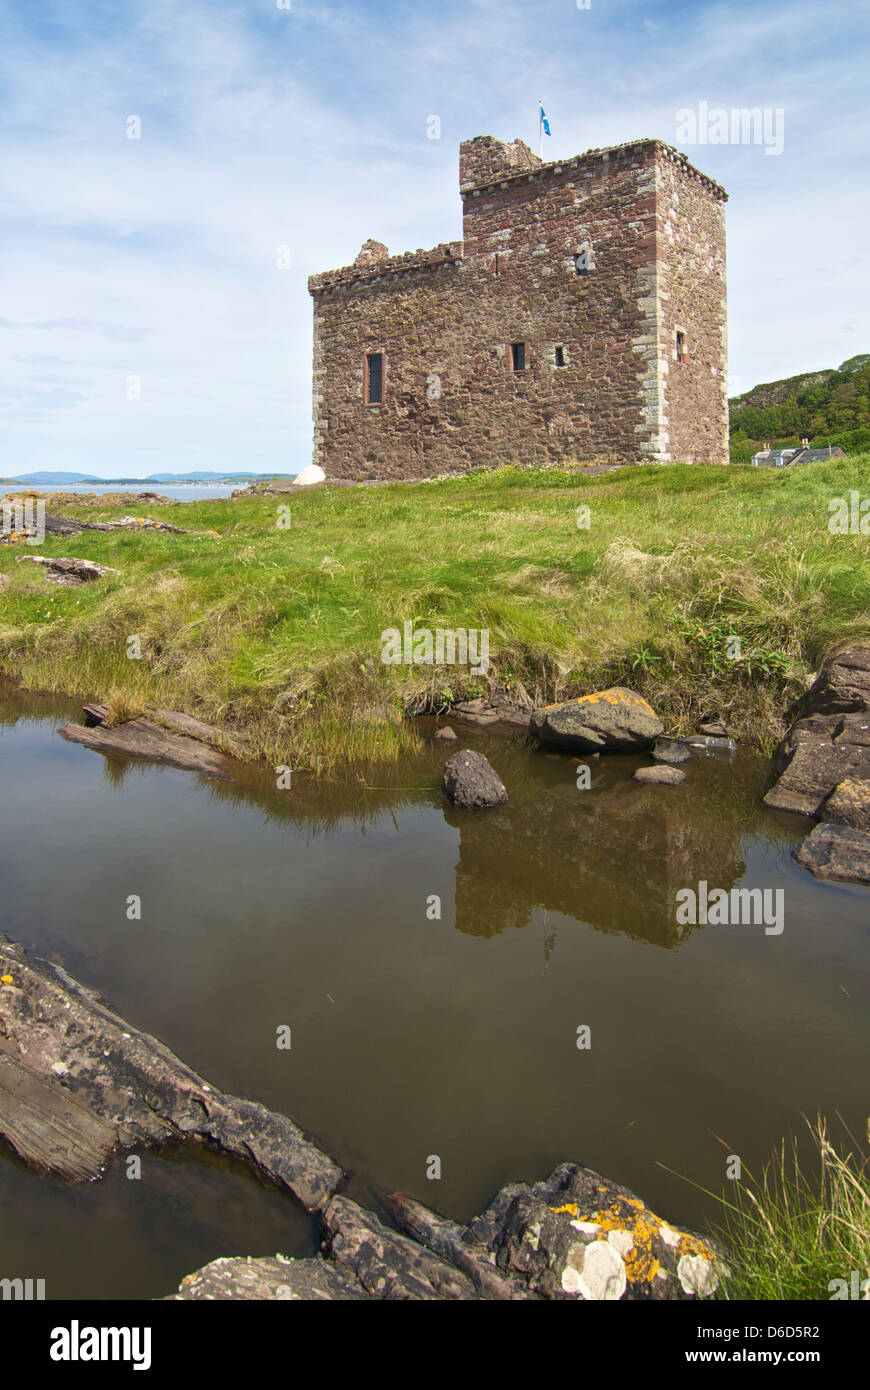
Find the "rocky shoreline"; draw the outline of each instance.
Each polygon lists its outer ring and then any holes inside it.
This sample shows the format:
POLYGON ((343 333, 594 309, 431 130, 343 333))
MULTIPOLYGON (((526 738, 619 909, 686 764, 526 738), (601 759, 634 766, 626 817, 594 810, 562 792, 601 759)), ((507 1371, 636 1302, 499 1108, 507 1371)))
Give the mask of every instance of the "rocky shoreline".
POLYGON ((190 1070, 168 1047, 114 1014, 97 995, 68 975, 61 967, 29 954, 23 946, 0 938, 0 1136, 30 1169, 71 1182, 94 1181, 118 1150, 151 1147, 174 1141, 209 1145, 240 1160, 258 1176, 291 1193, 307 1210, 316 1210, 344 1183, 343 1170, 290 1120, 259 1105, 224 1093, 190 1070))
POLYGON ((175 1299, 586 1300, 665 1300, 712 1297, 728 1271, 712 1242, 665 1222, 632 1192, 575 1163, 562 1164, 544 1183, 513 1183, 501 1189, 485 1212, 464 1226, 445 1219, 406 1195, 383 1198, 383 1220, 342 1193, 347 1175, 296 1122, 259 1104, 228 1095, 193 1072, 163 1043, 123 1020, 59 966, 30 955, 20 944, 0 940, 0 1135, 29 1169, 77 1184, 99 1178, 116 1153, 174 1142, 205 1145, 241 1160, 261 1180, 283 1189, 307 1210, 318 1214, 322 1255, 307 1260, 224 1258, 185 1278, 175 1299))
POLYGON ((777 755, 778 779, 763 800, 772 809, 797 813, 820 821, 794 853, 797 862, 821 879, 870 884, 870 650, 854 646, 834 655, 817 676, 777 755))
MULTIPOLYGON (((263 1182, 276 1186, 317 1216, 321 1253, 309 1258, 227 1256, 186 1276, 170 1300, 194 1300, 661 1300, 714 1298, 729 1271, 721 1253, 710 1240, 661 1219, 634 1193, 577 1163, 563 1163, 544 1181, 511 1183, 498 1192, 487 1210, 466 1224, 454 1223, 405 1193, 384 1194, 370 1211, 343 1193, 348 1176, 313 1137, 287 1116, 221 1091, 191 1070, 161 1042, 127 1023, 63 970, 9 941, 0 941, 0 1136, 30 1169, 73 1183, 97 1180, 117 1153, 173 1142, 204 1145, 240 1159, 263 1182)), ((820 672, 794 720, 776 762, 778 780, 764 798, 771 811, 803 814, 819 822, 794 852, 797 862, 821 878, 870 883, 870 650, 851 648, 836 655, 820 672)), ((498 698, 458 703, 450 717, 473 728, 498 724, 536 736, 543 747, 574 754, 579 764, 613 751, 645 752, 651 760, 639 780, 684 779, 677 765, 709 750, 731 756, 734 744, 724 723, 705 724, 695 738, 671 741, 651 707, 630 690, 616 687, 536 711, 516 710, 498 698)), ((86 724, 64 726, 62 736, 100 751, 161 762, 210 776, 230 778, 245 746, 220 729, 181 713, 153 708, 114 727, 107 705, 85 706, 86 724)), ((509 801, 509 792, 484 756, 460 747, 446 762, 443 791, 464 818, 509 801)))
POLYGON ((174 1300, 332 1300, 363 1299, 389 1301, 664 1301, 712 1299, 730 1270, 713 1242, 664 1222, 634 1193, 577 1164, 565 1162, 541 1183, 512 1183, 501 1189, 485 1212, 464 1226, 444 1219, 420 1203, 399 1193, 383 1199, 392 1227, 342 1194, 331 1198, 320 1215, 321 1256, 307 1259, 237 1257, 220 1259, 185 1277, 174 1300))
MULTIPOLYGON (((870 884, 870 650, 855 646, 833 656, 816 677, 775 759, 776 781, 763 799, 771 810, 798 814, 819 821, 794 852, 795 861, 820 879, 870 884)), ((603 753, 646 752, 652 764, 636 771, 635 781, 661 787, 678 787, 687 779, 679 765, 691 761, 692 751, 733 757, 737 746, 724 723, 703 723, 697 736, 671 739, 651 706, 633 691, 617 686, 539 709, 520 707, 501 695, 456 702, 448 717, 472 728, 497 727, 532 736, 542 748, 594 759, 603 753)), ((232 759, 245 760, 244 738, 183 713, 149 708, 139 717, 111 726, 106 705, 88 704, 85 724, 68 724, 60 730, 63 737, 98 751, 150 761, 227 780, 233 776, 232 759)), ((483 754, 459 748, 446 762, 442 788, 447 799, 460 808, 475 809, 502 804, 510 795, 483 754)), ((434 735, 447 742, 460 741, 448 725, 434 735)))

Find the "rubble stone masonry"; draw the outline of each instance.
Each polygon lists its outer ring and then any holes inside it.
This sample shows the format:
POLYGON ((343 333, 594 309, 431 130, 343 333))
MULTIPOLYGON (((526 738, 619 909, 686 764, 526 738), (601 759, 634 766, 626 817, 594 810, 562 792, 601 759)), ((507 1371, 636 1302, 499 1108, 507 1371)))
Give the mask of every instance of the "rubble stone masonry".
POLYGON ((314 301, 314 461, 334 478, 411 479, 508 463, 525 465, 610 459, 621 462, 728 461, 724 191, 677 151, 657 140, 640 141, 544 165, 525 144, 478 137, 460 147, 463 241, 394 257, 377 241, 367 241, 354 265, 311 277, 308 285, 314 301), (382 354, 382 400, 369 404, 367 358, 382 354))

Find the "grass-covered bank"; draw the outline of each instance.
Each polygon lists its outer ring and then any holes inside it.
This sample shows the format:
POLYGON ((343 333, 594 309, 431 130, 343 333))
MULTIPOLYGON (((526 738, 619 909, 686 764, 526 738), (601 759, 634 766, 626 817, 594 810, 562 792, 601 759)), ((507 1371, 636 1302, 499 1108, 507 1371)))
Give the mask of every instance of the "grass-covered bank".
MULTIPOLYGON (((0 666, 31 688, 113 697, 126 710, 154 702, 249 730, 252 751, 280 762, 395 755, 414 738, 413 725, 395 718, 401 710, 506 688, 521 702, 546 702, 619 680, 644 693, 671 727, 687 729, 703 714, 723 716, 748 738, 769 749, 780 735, 785 709, 832 646, 870 635, 870 556, 866 535, 830 533, 831 499, 870 495, 870 455, 780 472, 740 467, 646 467, 588 478, 560 470, 502 470, 416 486, 315 490, 309 493, 149 508, 148 516, 212 534, 186 535, 120 531, 47 538, 38 551, 47 556, 74 555, 112 566, 118 573, 75 590, 52 586, 32 565, 15 563, 25 546, 0 548, 0 666), (459 668, 381 664, 381 633, 408 620, 418 628, 489 629, 491 666, 484 677, 459 668), (142 659, 128 659, 128 638, 140 638, 142 659)), ((64 515, 108 520, 130 509, 64 506, 64 515)))

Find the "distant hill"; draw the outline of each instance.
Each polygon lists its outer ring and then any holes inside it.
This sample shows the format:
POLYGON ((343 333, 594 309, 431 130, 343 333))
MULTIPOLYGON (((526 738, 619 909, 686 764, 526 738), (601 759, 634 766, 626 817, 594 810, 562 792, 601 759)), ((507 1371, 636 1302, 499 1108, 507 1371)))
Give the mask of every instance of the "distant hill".
POLYGON ((247 472, 229 472, 196 471, 180 474, 166 473, 151 474, 143 481, 161 483, 173 483, 219 481, 226 479, 252 479, 266 475, 247 472))
POLYGON ((834 444, 852 451, 870 449, 870 354, 859 354, 849 359, 836 369, 824 369, 757 386, 729 401, 732 457, 736 462, 749 455, 766 440, 777 445, 797 444, 805 437, 814 445, 834 444))
POLYGON ((103 481, 90 475, 71 472, 58 472, 42 471, 11 478, 7 481, 23 483, 39 483, 52 484, 98 482, 103 481))
POLYGON ((275 477, 293 478, 294 474, 265 474, 245 472, 235 473, 200 471, 182 474, 160 473, 143 478, 129 477, 107 479, 73 472, 58 472, 42 471, 8 478, 0 478, 0 481, 28 484, 42 484, 53 485, 95 483, 99 484, 140 483, 183 484, 189 482, 222 482, 265 480, 275 477))

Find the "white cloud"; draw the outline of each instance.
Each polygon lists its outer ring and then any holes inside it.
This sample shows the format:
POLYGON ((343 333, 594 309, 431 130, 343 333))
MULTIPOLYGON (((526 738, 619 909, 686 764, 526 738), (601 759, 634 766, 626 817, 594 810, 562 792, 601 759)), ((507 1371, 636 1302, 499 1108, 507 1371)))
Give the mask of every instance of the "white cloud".
POLYGON ((820 24, 816 5, 700 5, 677 16, 664 2, 578 10, 566 0, 444 0, 435 7, 357 0, 331 5, 295 0, 292 12, 257 4, 140 2, 124 8, 55 3, 26 21, 0 20, 0 110, 7 133, 0 173, 0 200, 10 215, 0 241, 7 282, 0 333, 5 385, 3 473, 49 466, 110 474, 203 467, 289 471, 309 459, 311 314, 307 275, 351 260, 365 237, 376 236, 398 251, 460 236, 457 142, 479 132, 535 140, 538 97, 544 98, 553 128, 549 157, 650 134, 674 141, 677 109, 704 99, 729 106, 780 105, 786 109, 786 150, 774 160, 753 147, 707 147, 686 152, 729 189, 731 372, 747 384, 838 361, 858 349, 870 292, 863 242, 867 196, 857 178, 867 144, 866 119, 860 109, 858 6, 846 0, 820 24), (39 382, 38 370, 68 366, 79 381, 39 382), (425 139, 430 114, 443 119, 442 141, 425 139), (125 398, 129 375, 141 377, 142 400, 125 398), (142 140, 127 140, 126 120, 141 117, 142 140), (275 266, 280 246, 291 248, 291 269, 275 266))

